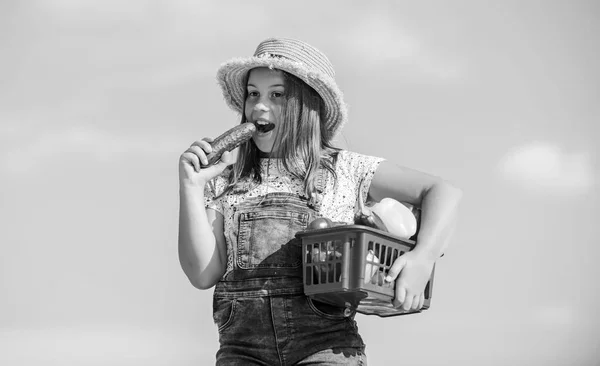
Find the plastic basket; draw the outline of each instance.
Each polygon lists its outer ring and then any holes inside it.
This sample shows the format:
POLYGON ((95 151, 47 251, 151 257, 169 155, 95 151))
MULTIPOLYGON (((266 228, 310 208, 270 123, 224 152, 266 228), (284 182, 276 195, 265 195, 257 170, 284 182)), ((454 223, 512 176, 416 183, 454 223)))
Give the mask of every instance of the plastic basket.
POLYGON ((384 317, 410 314, 430 308, 434 274, 433 270, 425 291, 425 300, 422 309, 405 311, 393 307, 392 300, 395 295, 395 280, 387 284, 384 280, 395 259, 414 248, 416 242, 398 238, 386 232, 361 225, 344 225, 325 229, 306 230, 295 234, 302 241, 304 293, 313 299, 338 306, 350 306, 356 309, 359 313, 384 317))

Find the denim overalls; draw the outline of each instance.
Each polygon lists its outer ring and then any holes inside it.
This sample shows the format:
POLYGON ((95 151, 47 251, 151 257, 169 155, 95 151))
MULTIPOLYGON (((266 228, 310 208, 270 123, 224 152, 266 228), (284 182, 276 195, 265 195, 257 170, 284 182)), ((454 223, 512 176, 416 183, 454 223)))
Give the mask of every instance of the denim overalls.
POLYGON ((213 318, 218 327, 220 348, 217 354, 217 365, 273 365, 315 364, 366 365, 365 346, 358 332, 354 310, 332 306, 311 300, 303 293, 301 243, 294 235, 305 228, 318 215, 324 184, 325 169, 321 169, 317 185, 318 194, 314 204, 304 197, 289 193, 269 193, 261 197, 250 198, 235 207, 233 231, 227 234, 233 245, 233 270, 228 272, 215 287, 213 302, 213 318))

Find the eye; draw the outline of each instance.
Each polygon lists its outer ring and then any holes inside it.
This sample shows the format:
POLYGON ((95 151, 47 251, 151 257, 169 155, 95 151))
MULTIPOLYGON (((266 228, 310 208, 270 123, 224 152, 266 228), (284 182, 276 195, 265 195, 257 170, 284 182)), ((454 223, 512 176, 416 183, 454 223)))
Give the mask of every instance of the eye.
POLYGON ((248 97, 256 97, 260 94, 256 91, 248 91, 248 97))
POLYGON ((275 91, 276 92, 272 92, 271 95, 272 98, 279 98, 284 96, 283 92, 275 91))

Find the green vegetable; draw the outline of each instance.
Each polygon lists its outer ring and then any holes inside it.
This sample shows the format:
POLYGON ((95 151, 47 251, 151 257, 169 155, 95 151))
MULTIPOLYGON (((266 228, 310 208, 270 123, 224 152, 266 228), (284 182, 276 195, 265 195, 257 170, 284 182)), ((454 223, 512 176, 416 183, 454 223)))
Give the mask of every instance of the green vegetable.
POLYGON ((234 149, 251 138, 256 130, 256 126, 252 123, 243 123, 232 128, 220 135, 211 142, 212 152, 207 155, 208 162, 207 167, 218 161, 223 153, 234 149))

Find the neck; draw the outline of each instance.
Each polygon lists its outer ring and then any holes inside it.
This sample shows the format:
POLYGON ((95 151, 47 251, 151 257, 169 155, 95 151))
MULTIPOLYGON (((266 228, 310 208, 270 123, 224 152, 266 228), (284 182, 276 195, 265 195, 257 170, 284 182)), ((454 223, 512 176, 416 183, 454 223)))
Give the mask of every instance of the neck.
POLYGON ((276 156, 276 154, 274 153, 264 152, 259 150, 259 157, 262 158, 270 158, 268 157, 275 158, 276 156))

